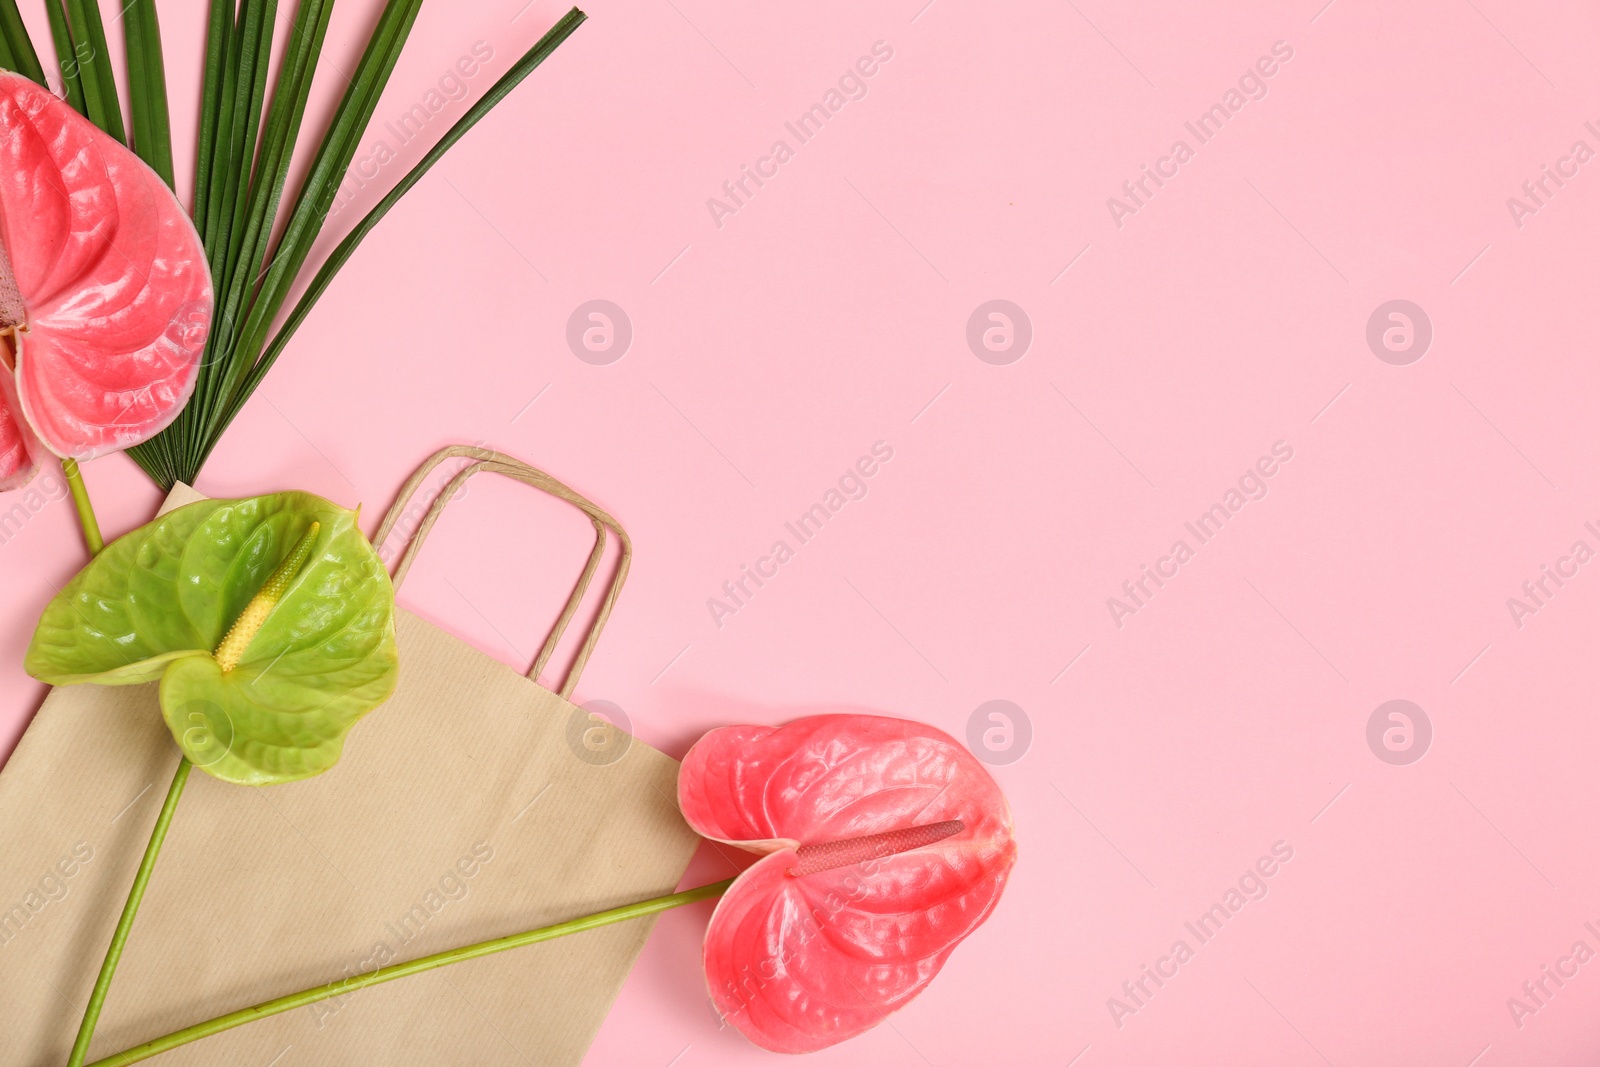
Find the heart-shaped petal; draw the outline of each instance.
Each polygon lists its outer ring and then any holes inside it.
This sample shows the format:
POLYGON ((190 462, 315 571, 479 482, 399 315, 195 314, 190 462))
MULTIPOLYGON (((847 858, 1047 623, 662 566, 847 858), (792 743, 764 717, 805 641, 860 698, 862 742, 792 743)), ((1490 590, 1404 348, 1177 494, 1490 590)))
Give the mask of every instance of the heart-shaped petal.
POLYGON ((701 835, 766 854, 728 889, 713 916, 703 949, 707 982, 717 1010, 758 1045, 778 1052, 814 1051, 861 1033, 910 1000, 933 979, 953 949, 987 917, 999 899, 1016 856, 1008 805, 988 771, 956 740, 925 724, 877 716, 831 715, 802 719, 781 728, 738 726, 711 731, 690 750, 680 770, 679 803, 687 820, 701 835), (879 837, 937 824, 960 828, 899 853, 869 845, 853 861, 810 873, 796 873, 805 855, 820 845, 879 837))
POLYGON ((17 386, 22 412, 50 452, 82 461, 144 441, 173 421, 193 390, 213 311, 212 282, 198 234, 174 195, 147 164, 42 87, 20 75, 0 72, 0 237, 27 320, 17 332, 17 386))
POLYGON ((111 544, 46 607, 26 657, 28 673, 51 684, 132 684, 160 679, 162 712, 177 743, 197 766, 224 780, 253 785, 289 781, 320 773, 338 760, 347 730, 390 695, 397 679, 392 585, 381 562, 356 524, 356 514, 308 493, 287 493, 234 501, 202 501, 177 509, 111 544), (307 557, 245 645, 237 662, 225 668, 213 654, 230 628, 303 538, 307 557))
POLYGON ((10 369, 0 364, 0 492, 19 488, 28 483, 37 471, 39 447, 36 436, 22 417, 10 369))

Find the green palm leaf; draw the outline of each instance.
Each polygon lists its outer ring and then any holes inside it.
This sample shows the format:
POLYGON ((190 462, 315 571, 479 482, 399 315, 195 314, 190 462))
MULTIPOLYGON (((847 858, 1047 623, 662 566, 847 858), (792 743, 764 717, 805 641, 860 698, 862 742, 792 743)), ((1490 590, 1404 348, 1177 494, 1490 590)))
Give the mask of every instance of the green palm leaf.
MULTIPOLYGON (((423 0, 387 0, 343 96, 317 147, 303 181, 285 200, 287 180, 335 0, 297 0, 288 40, 271 76, 277 0, 210 0, 192 214, 211 268, 218 303, 194 395, 172 425, 128 453, 163 488, 194 479, 221 437, 340 269, 375 225, 455 143, 565 40, 587 17, 574 7, 508 71, 350 233, 320 266, 282 326, 273 331, 288 298, 305 275, 312 250, 418 15, 423 0), (273 239, 281 207, 289 212, 280 237, 273 239)), ((108 133, 125 142, 170 185, 174 182, 170 119, 156 0, 122 0, 129 82, 129 123, 125 129, 98 0, 44 0, 67 101, 108 133)), ((0 0, 0 64, 45 85, 46 78, 14 0, 0 0)))

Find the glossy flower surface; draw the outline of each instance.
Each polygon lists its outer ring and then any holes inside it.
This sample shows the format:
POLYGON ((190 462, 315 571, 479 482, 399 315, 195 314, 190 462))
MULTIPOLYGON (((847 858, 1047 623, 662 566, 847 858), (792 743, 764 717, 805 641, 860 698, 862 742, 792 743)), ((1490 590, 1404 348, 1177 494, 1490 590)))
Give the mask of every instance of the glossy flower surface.
POLYGON ((212 317, 213 287, 200 239, 178 200, 152 169, 46 89, 20 75, 0 71, 0 325, 10 340, 0 353, 0 490, 26 483, 44 450, 83 461, 148 440, 174 419, 193 390, 212 317))
POLYGON ((380 559, 358 527, 358 514, 312 494, 290 492, 239 500, 203 500, 180 507, 112 542, 58 593, 42 614, 23 664, 32 676, 51 685, 129 685, 160 681, 160 708, 174 740, 195 766, 220 780, 247 785, 267 785, 309 778, 336 765, 352 726, 391 696, 399 679, 393 587, 380 559))
POLYGON ((1009 809, 997 783, 964 746, 935 728, 908 720, 863 715, 820 715, 780 727, 734 726, 708 732, 686 755, 679 777, 679 803, 689 824, 701 835, 763 855, 719 900, 704 946, 705 979, 720 1016, 764 1049, 794 1053, 817 1050, 862 1033, 911 1000, 934 978, 956 946, 990 916, 1017 858, 1009 809))

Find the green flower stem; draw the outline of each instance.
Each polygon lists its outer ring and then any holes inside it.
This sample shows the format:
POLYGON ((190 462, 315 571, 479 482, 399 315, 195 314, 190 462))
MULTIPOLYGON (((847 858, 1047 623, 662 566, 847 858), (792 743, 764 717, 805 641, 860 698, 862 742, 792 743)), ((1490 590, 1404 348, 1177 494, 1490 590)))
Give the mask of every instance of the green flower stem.
POLYGON ((85 541, 91 555, 98 555, 104 546, 103 539, 98 522, 77 462, 72 459, 62 459, 62 468, 75 504, 85 541))
POLYGON ((105 999, 151 875, 192 766, 188 758, 181 758, 115 931, 94 987, 68 1062, 68 1067, 82 1067, 105 999))
POLYGON ((392 965, 265 1002, 202 1022, 94 1062, 88 1067, 118 1067, 139 1062, 182 1045, 256 1020, 371 986, 459 962, 661 912, 722 895, 735 879, 727 880, 601 912, 565 922, 437 953, 404 963, 392 965))

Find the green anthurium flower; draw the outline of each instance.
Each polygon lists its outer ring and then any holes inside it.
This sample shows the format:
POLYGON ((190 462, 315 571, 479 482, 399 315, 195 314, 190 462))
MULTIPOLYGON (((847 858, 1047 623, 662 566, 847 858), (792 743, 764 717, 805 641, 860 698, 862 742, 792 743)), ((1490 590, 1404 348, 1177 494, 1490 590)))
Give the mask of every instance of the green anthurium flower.
POLYGON ((392 583, 352 512, 311 494, 294 492, 230 501, 202 501, 177 509, 106 547, 45 609, 26 657, 27 672, 48 684, 133 684, 159 681, 162 714, 178 745, 194 764, 223 781, 259 785, 304 779, 336 764, 348 729, 392 694, 398 675, 392 583))

